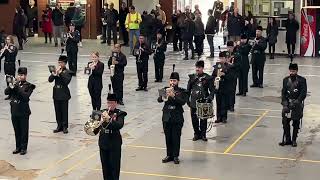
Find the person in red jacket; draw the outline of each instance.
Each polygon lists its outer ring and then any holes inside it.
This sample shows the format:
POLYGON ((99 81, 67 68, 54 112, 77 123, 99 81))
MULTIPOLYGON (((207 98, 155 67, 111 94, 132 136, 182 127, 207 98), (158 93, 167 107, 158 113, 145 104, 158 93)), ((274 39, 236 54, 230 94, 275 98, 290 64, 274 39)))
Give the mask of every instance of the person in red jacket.
POLYGON ((48 5, 44 11, 43 10, 42 21, 42 30, 45 36, 45 43, 48 43, 48 37, 49 35, 49 40, 51 44, 52 42, 52 34, 53 30, 52 23, 52 11, 48 5))

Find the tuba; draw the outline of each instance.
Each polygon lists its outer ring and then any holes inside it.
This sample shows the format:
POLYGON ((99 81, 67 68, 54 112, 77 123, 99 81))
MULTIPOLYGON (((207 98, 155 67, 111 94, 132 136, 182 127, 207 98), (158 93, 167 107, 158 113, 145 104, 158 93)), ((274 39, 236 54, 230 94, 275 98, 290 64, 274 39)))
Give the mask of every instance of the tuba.
MULTIPOLYGON (((109 122, 110 120, 110 118, 107 118, 103 117, 103 112, 101 111, 93 111, 91 117, 90 115, 90 120, 87 121, 84 126, 84 130, 88 135, 93 136, 97 135, 100 131, 99 127, 105 122, 109 122)), ((109 114, 110 109, 106 112, 109 114)))

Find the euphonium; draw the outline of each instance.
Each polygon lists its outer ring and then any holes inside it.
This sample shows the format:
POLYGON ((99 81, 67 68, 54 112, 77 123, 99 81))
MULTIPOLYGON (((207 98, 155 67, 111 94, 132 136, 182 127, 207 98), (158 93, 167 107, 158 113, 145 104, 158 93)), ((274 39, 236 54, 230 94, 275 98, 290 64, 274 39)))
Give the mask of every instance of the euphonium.
POLYGON ((214 84, 216 89, 218 90, 219 88, 219 84, 221 80, 221 75, 222 69, 221 68, 217 70, 217 77, 215 79, 214 84))
MULTIPOLYGON (((100 128, 98 131, 97 129, 101 126, 103 122, 109 122, 110 119, 109 118, 105 118, 102 116, 103 112, 99 111, 94 111, 90 117, 91 119, 86 122, 84 126, 84 130, 88 135, 93 136, 97 135, 100 131, 100 128)), ((106 112, 109 114, 110 109, 106 112)))

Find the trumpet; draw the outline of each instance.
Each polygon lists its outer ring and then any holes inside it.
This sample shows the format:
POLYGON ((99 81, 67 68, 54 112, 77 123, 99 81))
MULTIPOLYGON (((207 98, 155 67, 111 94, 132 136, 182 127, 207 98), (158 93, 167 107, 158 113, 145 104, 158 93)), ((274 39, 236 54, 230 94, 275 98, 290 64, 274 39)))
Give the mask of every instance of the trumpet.
POLYGON ((215 79, 214 84, 216 89, 218 90, 219 89, 219 85, 221 80, 222 69, 221 68, 217 70, 217 77, 215 79))
POLYGON ((168 101, 168 100, 170 96, 170 94, 175 94, 174 87, 170 86, 171 87, 164 88, 160 90, 159 89, 160 97, 161 95, 163 101, 165 102, 168 101))
POLYGON ((113 65, 110 65, 110 76, 113 77, 115 73, 115 65, 111 64, 113 65))
MULTIPOLYGON (((110 116, 105 117, 103 112, 99 111, 94 111, 90 117, 92 118, 85 123, 84 128, 85 133, 91 136, 93 136, 97 135, 100 131, 102 129, 96 130, 105 122, 110 123, 110 116)), ((110 111, 110 107, 107 112, 108 115, 110 111)), ((108 123, 107 127, 109 125, 108 123)))

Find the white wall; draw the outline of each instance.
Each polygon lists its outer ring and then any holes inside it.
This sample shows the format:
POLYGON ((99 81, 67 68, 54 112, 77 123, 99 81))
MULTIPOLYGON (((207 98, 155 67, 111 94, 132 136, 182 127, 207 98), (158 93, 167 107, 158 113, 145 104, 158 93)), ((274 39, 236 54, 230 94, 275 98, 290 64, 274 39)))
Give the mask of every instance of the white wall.
POLYGON ((155 7, 158 3, 159 5, 159 0, 133 0, 132 3, 135 7, 137 12, 141 13, 141 15, 143 11, 148 11, 149 14, 152 9, 155 9, 155 7))

